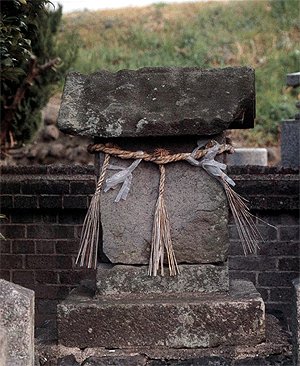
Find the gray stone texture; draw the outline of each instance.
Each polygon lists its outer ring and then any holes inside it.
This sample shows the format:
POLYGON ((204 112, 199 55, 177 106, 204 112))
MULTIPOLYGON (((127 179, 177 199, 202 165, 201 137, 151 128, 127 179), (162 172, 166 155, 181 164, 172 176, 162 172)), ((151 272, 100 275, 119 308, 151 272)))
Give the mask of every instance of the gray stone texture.
POLYGON ((28 289, 1 279, 0 280, 0 321, 7 337, 7 357, 6 366, 34 366, 34 292, 28 289))
POLYGON ((283 330, 278 320, 274 316, 266 314, 266 337, 265 341, 256 345, 238 345, 209 348, 178 348, 156 347, 135 347, 123 349, 110 349, 98 347, 81 349, 65 347, 59 344, 52 343, 38 343, 36 352, 44 366, 50 366, 57 365, 57 359, 73 354, 77 360, 85 360, 80 364, 83 366, 100 366, 104 365, 135 366, 214 366, 272 366, 276 365, 285 366, 290 366, 293 364, 292 360, 291 347, 288 333, 283 330), (45 359, 49 361, 44 365, 45 359))
POLYGON ((228 154, 227 157, 227 164, 230 165, 237 165, 239 166, 244 165, 267 166, 268 164, 268 153, 266 148, 237 148, 233 149, 235 150, 233 154, 228 154))
POLYGON ((300 167, 300 120, 288 120, 281 123, 281 164, 286 167, 300 167))
POLYGON ((100 264, 97 269, 97 296, 112 296, 136 294, 148 294, 181 293, 194 292, 201 293, 224 292, 229 291, 228 270, 228 263, 220 265, 179 265, 180 275, 171 277, 166 270, 166 276, 151 277, 147 274, 148 266, 133 266, 117 265, 113 266, 104 264, 100 264))
POLYGON ((262 342, 265 337, 265 320, 264 303, 252 284, 245 281, 234 282, 229 295, 203 294, 175 294, 171 296, 166 294, 126 296, 122 297, 94 299, 74 295, 67 300, 58 305, 58 338, 60 343, 69 347, 88 347, 127 348, 138 346, 163 346, 175 348, 198 348, 215 347, 225 345, 253 345, 262 342))
MULTIPOLYGON (((6 335, 3 328, 2 328, 0 323, 0 366, 6 366, 6 362, 7 346, 7 340, 6 335)), ((1 320, 0 322, 1 323, 1 320)))
MULTIPOLYGON (((165 203, 169 214, 172 240, 178 263, 208 263, 225 262, 227 255, 229 242, 227 227, 228 213, 227 200, 222 187, 216 179, 209 176, 203 169, 193 166, 186 162, 179 162, 166 165, 165 203)), ((134 170, 132 185, 126 201, 113 202, 121 185, 115 190, 111 190, 101 195, 101 218, 103 234, 103 252, 113 264, 149 264, 152 229, 156 202, 158 197, 159 177, 159 170, 157 165, 147 162, 143 162, 134 170)), ((121 146, 126 149, 134 151, 150 151, 158 147, 163 147, 173 152, 188 152, 193 150, 196 145, 197 138, 169 140, 165 138, 158 141, 143 142, 139 144, 130 140, 126 142, 122 141, 121 146)), ((132 161, 112 158, 110 163, 121 166, 129 166, 132 161)), ((111 176, 117 171, 111 170, 107 176, 111 176)), ((213 136, 221 142, 223 137, 213 136)))
POLYGON ((58 126, 63 132, 71 134, 105 138, 124 137, 197 135, 210 135, 219 133, 229 128, 248 128, 253 127, 255 112, 255 100, 254 69, 245 67, 230 67, 222 69, 175 68, 146 68, 138 70, 124 70, 114 73, 105 70, 89 75, 83 75, 79 73, 70 73, 66 79, 62 102, 58 119, 58 126))
MULTIPOLYGON (((222 262, 226 260, 228 249, 227 219, 228 213, 226 198, 220 183, 199 168, 191 166, 187 163, 179 162, 166 166, 165 201, 170 220, 172 241, 178 263, 209 263, 222 262)), ((154 164, 142 162, 134 171, 131 189, 126 201, 114 202, 117 192, 113 189, 101 195, 101 218, 103 233, 103 251, 112 263, 131 264, 145 264, 149 263, 152 229, 156 202, 158 197, 159 175, 158 167, 154 164)), ((128 166, 130 162, 121 162, 113 159, 114 164, 128 166)))
POLYGON ((294 366, 298 366, 300 362, 300 278, 298 278, 293 281, 293 311, 292 324, 293 330, 292 328, 293 340, 293 344, 294 366))

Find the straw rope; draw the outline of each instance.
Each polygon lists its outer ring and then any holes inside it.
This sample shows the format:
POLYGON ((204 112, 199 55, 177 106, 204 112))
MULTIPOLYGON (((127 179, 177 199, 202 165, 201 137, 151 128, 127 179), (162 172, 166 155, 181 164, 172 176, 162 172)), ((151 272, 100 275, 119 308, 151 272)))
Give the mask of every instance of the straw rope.
MULTIPOLYGON (((157 164, 160 172, 159 188, 159 192, 155 208, 151 244, 151 248, 148 273, 151 276, 157 276, 159 269, 162 276, 164 275, 164 252, 166 249, 169 271, 170 276, 176 276, 179 272, 179 268, 176 260, 171 238, 170 221, 166 207, 164 198, 166 174, 165 165, 169 163, 194 159, 200 159, 208 153, 210 148, 215 145, 215 141, 211 141, 201 150, 195 150, 191 153, 182 153, 170 154, 167 150, 161 149, 157 149, 152 153, 138 151, 134 152, 125 150, 111 144, 96 144, 88 146, 88 152, 93 153, 103 152, 105 156, 100 176, 97 183, 95 193, 92 198, 91 203, 84 221, 80 243, 80 247, 76 262, 86 266, 91 269, 92 265, 96 268, 97 262, 98 243, 100 227, 100 205, 101 189, 109 166, 110 156, 114 156, 123 159, 139 159, 157 164)), ((224 176, 216 177, 223 186, 231 210, 235 221, 245 254, 250 253, 255 253, 258 247, 259 240, 263 240, 255 225, 254 217, 249 211, 244 199, 235 192, 228 184, 224 176)), ((221 154, 225 152, 233 153, 233 147, 228 144, 219 145, 217 154, 221 154)))
POLYGON ((105 179, 106 174, 110 159, 110 155, 106 153, 102 167, 100 176, 97 183, 96 190, 93 196, 88 210, 83 224, 80 241, 80 248, 75 263, 88 268, 96 268, 97 264, 97 257, 99 237, 100 227, 100 194, 103 183, 105 179))
POLYGON ((166 207, 164 198, 165 186, 165 169, 164 165, 159 165, 160 174, 159 189, 159 193, 155 209, 152 237, 151 250, 149 264, 148 275, 153 276, 157 276, 158 271, 160 266, 160 272, 163 277, 164 274, 164 249, 166 249, 170 276, 176 276, 179 272, 179 268, 176 259, 175 254, 172 243, 169 216, 166 207))
POLYGON ((103 163, 100 176, 97 183, 95 194, 99 194, 101 190, 103 183, 105 179, 106 174, 108 166, 109 166, 110 156, 109 154, 105 154, 104 162, 103 163))
MULTIPOLYGON (((141 159, 145 161, 149 161, 158 164, 165 164, 174 162, 183 161, 189 158, 193 154, 189 153, 182 153, 170 154, 162 155, 155 152, 151 154, 146 152, 139 151, 135 152, 123 150, 116 146, 112 146, 111 144, 96 144, 88 146, 88 152, 93 153, 103 152, 103 153, 112 155, 119 158, 124 159, 141 159)), ((208 151, 209 147, 214 146, 211 142, 206 145, 204 149, 197 151, 193 156, 194 159, 199 159, 205 156, 208 151)), ((233 153, 233 146, 226 144, 221 144, 218 153, 219 154, 226 152, 233 153)))

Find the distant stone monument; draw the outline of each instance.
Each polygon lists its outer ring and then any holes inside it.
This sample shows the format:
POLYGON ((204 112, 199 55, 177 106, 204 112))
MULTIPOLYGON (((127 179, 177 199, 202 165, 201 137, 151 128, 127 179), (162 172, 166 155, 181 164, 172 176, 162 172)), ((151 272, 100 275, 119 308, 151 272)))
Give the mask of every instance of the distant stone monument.
MULTIPOLYGON (((294 119, 285 120, 281 124, 281 162, 283 166, 288 167, 300 167, 300 113, 297 112, 294 119)), ((288 74, 286 80, 287 86, 291 86, 295 88, 300 87, 300 72, 288 74)), ((297 108, 300 109, 300 102, 295 103, 297 108)))
MULTIPOLYGON (((97 154, 98 187, 96 193, 100 198, 101 234, 96 241, 98 247, 97 287, 95 295, 91 297, 79 291, 72 294, 58 306, 58 331, 60 344, 71 347, 103 347, 111 349, 166 347, 170 349, 252 345, 262 342, 265 337, 265 310, 263 300, 251 283, 246 281, 228 281, 228 184, 232 183, 225 173, 221 153, 230 150, 225 143, 224 132, 230 128, 252 128, 255 115, 254 69, 243 67, 210 70, 194 68, 147 68, 135 71, 124 70, 117 73, 102 71, 88 76, 72 73, 67 77, 58 121, 60 130, 69 133, 95 137, 95 144, 89 150, 97 154)), ((81 247, 80 258, 88 258, 86 263, 94 265, 96 248, 87 242, 81 247)), ((91 231, 84 232, 83 237, 100 229, 86 222, 91 231)), ((90 210, 89 214, 97 216, 96 210, 90 210)))

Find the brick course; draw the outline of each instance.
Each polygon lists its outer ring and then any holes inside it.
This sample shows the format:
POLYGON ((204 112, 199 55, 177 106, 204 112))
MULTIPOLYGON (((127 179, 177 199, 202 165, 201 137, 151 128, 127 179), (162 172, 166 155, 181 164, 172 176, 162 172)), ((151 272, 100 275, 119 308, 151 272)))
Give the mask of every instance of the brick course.
MULTIPOLYGON (((81 229, 88 203, 96 185, 92 167, 85 167, 34 166, 32 167, 1 167, 1 212, 7 215, 7 219, 1 222, 1 232, 6 235, 7 240, 2 240, 0 246, 0 277, 12 281, 36 291, 36 314, 38 326, 43 321, 55 318, 55 310, 57 302, 66 297, 70 290, 83 280, 95 281, 95 271, 76 268, 74 264, 78 248, 81 229)), ((245 257, 232 218, 229 223, 230 239, 229 265, 231 278, 248 279, 254 283, 266 303, 267 310, 277 315, 290 313, 291 289, 291 280, 299 275, 299 256, 300 250, 299 227, 299 172, 291 169, 256 167, 231 167, 228 174, 237 182, 237 191, 250 201, 252 212, 259 218, 277 227, 273 229, 257 218, 257 224, 264 239, 255 255, 245 257)))

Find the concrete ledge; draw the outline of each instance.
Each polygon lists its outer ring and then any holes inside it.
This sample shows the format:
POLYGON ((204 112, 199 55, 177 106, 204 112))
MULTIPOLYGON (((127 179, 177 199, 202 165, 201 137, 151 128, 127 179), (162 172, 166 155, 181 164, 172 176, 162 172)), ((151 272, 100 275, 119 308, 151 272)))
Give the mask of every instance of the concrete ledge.
POLYGON ((184 294, 167 295, 121 296, 113 300, 109 298, 94 299, 75 295, 58 305, 58 339, 61 344, 71 347, 90 347, 127 348, 137 346, 162 346, 180 348, 197 348, 214 347, 222 345, 255 344, 262 342, 265 337, 265 314, 263 300, 257 292, 252 283, 244 281, 233 281, 229 295, 203 294, 188 293, 184 294))

